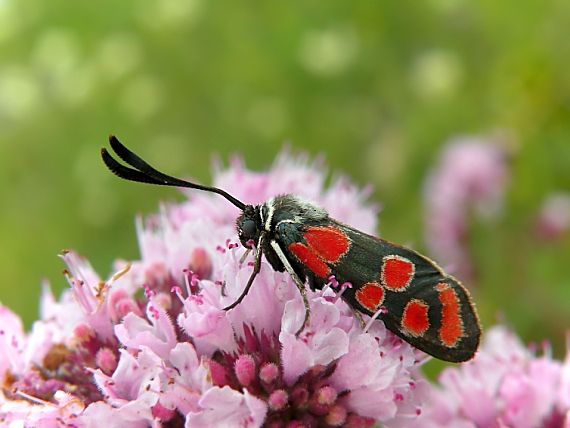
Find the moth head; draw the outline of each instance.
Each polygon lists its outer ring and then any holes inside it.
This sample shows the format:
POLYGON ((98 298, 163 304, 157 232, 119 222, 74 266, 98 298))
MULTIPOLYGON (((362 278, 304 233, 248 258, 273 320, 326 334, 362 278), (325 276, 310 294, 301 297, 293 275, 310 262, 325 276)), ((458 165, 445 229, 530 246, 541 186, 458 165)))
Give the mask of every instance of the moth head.
POLYGON ((245 247, 249 248, 254 244, 258 242, 260 234, 262 230, 262 226, 259 214, 259 208, 248 204, 243 210, 242 214, 237 218, 236 225, 239 238, 241 242, 245 247))

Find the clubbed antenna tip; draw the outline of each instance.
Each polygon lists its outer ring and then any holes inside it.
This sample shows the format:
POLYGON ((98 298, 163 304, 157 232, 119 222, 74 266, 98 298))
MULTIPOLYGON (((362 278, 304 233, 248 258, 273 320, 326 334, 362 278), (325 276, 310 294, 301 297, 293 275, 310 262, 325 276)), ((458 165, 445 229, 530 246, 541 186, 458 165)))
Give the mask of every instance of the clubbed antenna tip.
POLYGON ((131 181, 168 186, 191 188, 216 193, 221 195, 241 210, 244 210, 245 204, 221 189, 214 187, 201 185, 167 175, 157 170, 137 155, 125 147, 114 135, 109 135, 109 141, 112 149, 118 157, 131 167, 125 166, 121 164, 104 148, 101 149, 101 155, 104 163, 111 172, 121 178, 131 181))

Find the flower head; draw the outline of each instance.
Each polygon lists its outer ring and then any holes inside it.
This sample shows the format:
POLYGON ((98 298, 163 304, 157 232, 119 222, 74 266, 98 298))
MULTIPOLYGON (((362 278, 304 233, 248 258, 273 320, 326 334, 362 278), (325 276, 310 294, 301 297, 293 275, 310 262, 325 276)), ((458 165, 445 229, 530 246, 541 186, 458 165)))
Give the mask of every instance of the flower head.
POLYGON ((506 154, 495 141, 476 137, 463 137, 452 141, 446 146, 439 163, 428 178, 425 191, 426 219, 426 240, 431 254, 435 259, 444 264, 459 277, 466 278, 472 275, 473 268, 465 245, 468 237, 469 227, 469 214, 473 213, 481 217, 488 217, 496 214, 501 207, 508 176, 506 154))
POLYGON ((557 192, 549 195, 543 203, 536 221, 536 231, 539 236, 545 239, 555 239, 564 235, 570 228, 570 193, 557 192))
MULTIPOLYGON (((17 316, 0 306, 0 379, 1 383, 0 420, 7 423, 22 421, 33 424, 55 420, 75 426, 144 427, 167 423, 171 426, 371 426, 379 421, 389 426, 417 416, 420 404, 416 395, 418 381, 414 380, 416 352, 377 322, 365 333, 348 307, 330 287, 323 291, 307 291, 312 320, 299 336, 295 334, 304 321, 305 309, 300 295, 288 274, 274 271, 264 260, 250 292, 234 310, 223 310, 240 296, 253 268, 252 256, 244 258, 245 249, 239 243, 235 230, 236 208, 216 195, 192 192, 185 203, 163 206, 158 215, 136 222, 142 258, 128 263, 117 261, 114 274, 106 281, 100 279, 86 261, 71 251, 62 255, 70 288, 57 302, 46 286, 42 300, 42 318, 35 323, 31 333, 26 335, 17 316)), ((268 174, 248 172, 239 160, 234 160, 229 169, 216 172, 215 184, 249 203, 259 203, 277 194, 294 193, 311 200, 329 210, 331 216, 372 234, 375 228, 376 209, 365 202, 366 195, 343 178, 336 179, 327 190, 323 188, 325 176, 320 165, 282 155, 268 174)))
POLYGON ((537 355, 529 349, 524 347, 516 336, 504 327, 495 327, 487 333, 486 339, 475 359, 457 368, 447 368, 440 374, 438 386, 429 388, 428 399, 423 414, 414 422, 413 427, 478 427, 482 426, 497 427, 542 427, 549 428, 566 427, 570 420, 567 416, 570 409, 570 386, 568 374, 570 373, 570 351, 564 363, 551 358, 549 349, 546 344, 542 355, 537 355))

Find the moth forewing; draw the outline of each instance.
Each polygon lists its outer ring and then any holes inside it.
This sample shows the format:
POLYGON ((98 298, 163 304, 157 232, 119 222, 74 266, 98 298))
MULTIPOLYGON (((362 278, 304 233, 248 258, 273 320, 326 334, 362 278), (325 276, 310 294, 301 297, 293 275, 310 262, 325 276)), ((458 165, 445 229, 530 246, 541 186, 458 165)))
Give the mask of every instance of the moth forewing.
MULTIPOLYGON (((456 279, 444 273, 439 266, 426 257, 412 250, 372 236, 328 218, 329 220, 310 225, 287 225, 298 231, 303 238, 286 242, 290 257, 303 267, 306 276, 312 277, 317 287, 324 285, 332 274, 338 282, 350 282, 352 287, 344 290, 342 298, 355 309, 371 316, 378 316, 391 331, 414 346, 440 359, 456 362, 468 360, 473 356, 479 344, 480 328, 476 312, 468 292, 456 279)), ((288 237, 296 234, 289 232, 288 237)))

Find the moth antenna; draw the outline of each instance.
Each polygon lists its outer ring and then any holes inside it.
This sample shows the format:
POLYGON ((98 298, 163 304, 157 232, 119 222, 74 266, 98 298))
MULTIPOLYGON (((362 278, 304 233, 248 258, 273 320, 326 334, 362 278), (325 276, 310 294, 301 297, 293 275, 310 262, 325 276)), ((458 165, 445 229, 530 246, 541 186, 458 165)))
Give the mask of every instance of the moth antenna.
POLYGON ((122 165, 115 160, 108 152, 105 148, 101 148, 101 154, 103 161, 109 170, 115 175, 126 180, 145 183, 161 185, 163 184, 155 179, 148 176, 144 174, 139 171, 122 165))
POLYGON ((153 178, 156 180, 171 183, 187 184, 184 181, 167 175, 157 170, 137 155, 128 149, 114 136, 110 134, 109 141, 113 150, 117 155, 117 156, 128 164, 144 174, 153 178))
POLYGON ((125 147, 115 136, 111 135, 109 138, 110 145, 117 156, 128 164, 134 168, 127 167, 122 165, 111 156, 105 148, 101 150, 102 159, 111 172, 120 177, 127 180, 152 184, 170 186, 191 188, 216 193, 222 196, 238 208, 243 211, 246 205, 225 191, 216 187, 200 185, 167 175, 157 170, 137 155, 125 147))

